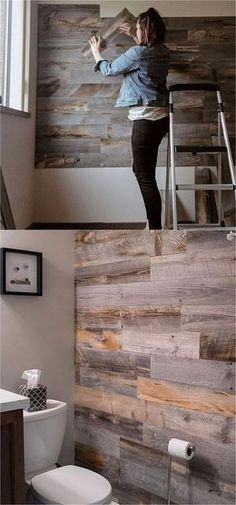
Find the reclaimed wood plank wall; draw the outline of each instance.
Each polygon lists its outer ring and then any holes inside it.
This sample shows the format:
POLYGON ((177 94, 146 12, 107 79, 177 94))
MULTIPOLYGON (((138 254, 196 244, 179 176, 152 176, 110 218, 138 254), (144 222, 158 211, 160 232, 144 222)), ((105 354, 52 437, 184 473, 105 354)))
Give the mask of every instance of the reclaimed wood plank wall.
MULTIPOLYGON (((43 5, 39 5, 38 62, 37 122, 35 164, 39 168, 100 167, 131 166, 131 156, 130 143, 131 123, 127 118, 127 108, 114 108, 121 82, 121 77, 106 78, 93 71, 93 58, 89 56, 85 57, 82 51, 91 35, 103 31, 112 20, 111 18, 100 18, 99 5, 43 5)), ((171 48, 171 65, 168 83, 196 81, 216 81, 222 86, 227 124, 229 129, 230 137, 234 138, 234 78, 235 74, 234 55, 234 18, 200 18, 166 18, 168 29, 167 45, 171 48)), ((198 142, 197 137, 203 142, 214 141, 217 134, 216 117, 217 119, 215 93, 195 94, 180 93, 176 101, 177 142, 198 142)), ((103 56, 111 60, 118 56, 134 42, 126 36, 121 34, 108 44, 103 56)), ((185 154, 178 157, 178 165, 210 166, 215 164, 214 158, 209 156, 199 157, 185 154)), ((166 162, 166 141, 164 139, 160 152, 158 163, 163 166, 166 162)))
POLYGON ((189 464, 177 459, 173 460, 172 491, 172 502, 182 504, 234 504, 233 485, 235 477, 234 458, 235 414, 234 393, 235 330, 234 287, 234 243, 227 240, 225 232, 179 231, 153 232, 145 231, 78 231, 76 239, 76 266, 75 271, 76 293, 75 382, 75 441, 76 463, 90 468, 106 476, 112 482, 114 498, 120 504, 153 504, 166 503, 167 489, 167 441, 173 437, 192 441, 196 447, 196 455, 189 464))

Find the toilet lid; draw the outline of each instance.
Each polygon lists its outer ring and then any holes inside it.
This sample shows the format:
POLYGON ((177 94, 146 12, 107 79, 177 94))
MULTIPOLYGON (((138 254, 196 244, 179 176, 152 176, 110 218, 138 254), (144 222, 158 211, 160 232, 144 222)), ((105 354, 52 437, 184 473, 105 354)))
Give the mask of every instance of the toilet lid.
POLYGON ((90 470, 80 467, 72 465, 67 465, 38 475, 32 478, 31 484, 32 488, 38 499, 43 502, 62 505, 104 505, 110 504, 112 497, 112 489, 110 483, 102 476, 90 470))

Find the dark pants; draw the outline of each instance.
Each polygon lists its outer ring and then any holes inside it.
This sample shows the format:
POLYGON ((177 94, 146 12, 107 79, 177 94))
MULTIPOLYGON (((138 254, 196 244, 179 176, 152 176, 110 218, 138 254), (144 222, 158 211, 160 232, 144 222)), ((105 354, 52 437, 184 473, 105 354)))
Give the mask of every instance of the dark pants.
POLYGON ((154 121, 145 119, 133 121, 133 127, 131 140, 133 156, 133 170, 138 182, 141 191, 145 206, 150 230, 151 229, 161 229, 161 210, 162 206, 160 194, 156 182, 155 177, 158 149, 163 138, 169 130, 169 117, 167 116, 159 120, 154 121))

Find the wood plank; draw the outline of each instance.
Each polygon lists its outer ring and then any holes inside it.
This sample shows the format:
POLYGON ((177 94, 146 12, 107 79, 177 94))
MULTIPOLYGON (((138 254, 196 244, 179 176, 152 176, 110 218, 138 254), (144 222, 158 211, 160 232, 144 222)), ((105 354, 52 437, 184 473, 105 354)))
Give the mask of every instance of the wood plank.
MULTIPOLYGON (((167 497, 167 455, 160 453, 156 450, 148 448, 136 443, 124 440, 121 440, 120 478, 122 482, 132 483, 132 485, 140 486, 140 481, 142 484, 142 488, 159 495, 163 497, 167 497)), ((218 478, 216 482, 215 476, 204 479, 193 471, 179 473, 183 467, 182 464, 178 466, 178 473, 175 469, 172 473, 172 499, 174 503, 179 503, 189 505, 189 503, 218 505, 234 503, 234 495, 232 485, 228 485, 228 483, 218 478)))
POLYGON ((117 321, 118 325, 127 321, 130 323, 135 320, 141 321, 142 324, 149 323, 149 320, 151 325, 155 317, 160 321, 161 328, 163 328, 163 324, 168 323, 166 315, 169 314, 169 318, 173 317, 173 324, 170 320, 171 328, 176 321, 179 327, 180 311, 181 307, 174 305, 156 305, 137 307, 108 308, 104 307, 99 309, 95 308, 89 308, 84 306, 83 310, 78 303, 76 309, 76 321, 85 321, 86 317, 90 325, 96 325, 96 321, 101 320, 104 322, 104 327, 110 327, 112 322, 117 321))
POLYGON ((89 445, 94 449, 100 451, 100 450, 105 454, 119 458, 120 454, 120 447, 119 443, 120 439, 119 435, 116 434, 104 429, 100 429, 91 425, 82 423, 76 416, 75 418, 75 442, 79 442, 81 444, 89 446, 89 445))
POLYGON ((182 306, 181 311, 181 328, 185 330, 196 331, 201 331, 203 335, 208 336, 213 334, 209 332, 215 332, 215 335, 217 335, 219 331, 226 330, 235 330, 235 306, 233 303, 232 305, 228 304, 226 305, 222 304, 208 305, 207 301, 205 305, 201 304, 199 299, 199 305, 197 306, 189 304, 182 306))
POLYGON ((160 357, 156 355, 151 355, 151 378, 170 381, 197 386, 197 385, 209 388, 231 392, 235 389, 235 367, 231 361, 227 363, 220 361, 205 360, 179 357, 176 359, 164 357, 160 357))
POLYGON ((88 408, 92 408, 98 410, 102 410, 102 391, 97 391, 90 388, 82 387, 84 386, 75 385, 74 390, 74 400, 75 406, 80 405, 88 408))
POLYGON ((96 449, 88 445, 82 444, 78 442, 75 442, 75 464, 95 471, 107 478, 112 485, 119 480, 119 461, 116 457, 103 453, 101 448, 96 449))
POLYGON ((146 314, 140 315, 137 313, 132 317, 122 319, 122 325, 123 331, 129 331, 136 332, 137 338, 141 338, 143 334, 153 333, 163 333, 180 332, 180 309, 172 306, 165 306, 165 312, 156 312, 156 315, 148 312, 148 309, 146 314))
POLYGON ((78 327, 76 329, 76 346, 83 346, 96 349, 100 349, 117 351, 121 349, 121 331, 114 331, 114 329, 85 329, 78 327))
MULTIPOLYGON (((213 360, 231 361, 236 362, 236 345, 235 332, 234 330, 228 334, 228 335, 220 332, 211 336, 202 335, 200 339, 200 357, 203 359, 213 360)), ((211 332, 214 333, 214 331, 211 332)))
POLYGON ((189 437, 194 436, 198 437, 214 444, 217 443, 224 445, 226 452, 228 444, 234 446, 236 433, 236 421, 234 417, 225 415, 226 416, 221 415, 195 411, 166 404, 161 404, 149 401, 146 401, 146 410, 147 414, 146 419, 147 424, 155 426, 159 429, 167 429, 178 432, 181 439, 186 439, 186 432, 189 437))
POLYGON ((159 505, 166 504, 166 498, 162 498, 149 492, 142 489, 140 487, 134 486, 128 483, 117 482, 113 486, 113 498, 115 503, 124 504, 135 505, 139 504, 152 505, 154 504, 159 505))
POLYGON ((190 358, 199 358, 200 344, 200 333, 196 332, 183 332, 173 331, 172 333, 166 332, 161 333, 154 330, 142 330, 137 332, 136 328, 127 329, 123 328, 122 333, 122 349, 125 351, 130 351, 148 354, 156 354, 164 356, 190 358))
POLYGON ((185 253, 179 254, 173 254, 165 256, 155 257, 151 258, 151 268, 150 275, 152 281, 155 281, 169 278, 173 279, 190 278, 196 277, 201 278, 212 276, 223 277, 235 275, 235 260, 234 255, 231 254, 231 250, 226 249, 225 253, 219 256, 218 252, 210 251, 206 254, 197 256, 186 255, 185 253))
POLYGON ((124 231, 119 231, 116 233, 109 231, 96 234, 96 240, 93 245, 89 244, 79 243, 76 249, 76 279, 84 281, 91 278, 91 282, 121 282, 125 277, 126 281, 149 280, 150 260, 150 256, 155 253, 154 237, 146 231, 131 231, 129 235, 124 231))
POLYGON ((99 370, 104 370, 112 372, 117 372, 127 374, 131 377, 137 378, 138 375, 142 375, 150 376, 150 358, 147 354, 143 356, 138 353, 115 351, 109 351, 103 352, 103 350, 97 350, 89 348, 79 348, 78 350, 80 353, 80 366, 87 366, 99 370))
POLYGON ((225 251, 231 251, 232 257, 235 257, 235 251, 234 244, 227 240, 227 233, 221 230, 219 231, 213 231, 201 230, 202 231, 197 230, 193 231, 187 231, 187 246, 186 250, 189 255, 199 255, 201 256, 214 253, 217 251, 221 252, 223 256, 228 253, 225 251))
POLYGON ((83 407, 94 413, 99 412, 109 415, 117 419, 122 419, 126 422, 134 423, 138 422, 151 424, 161 429, 177 430, 181 434, 181 438, 185 438, 186 433, 209 441, 223 443, 227 451, 227 445, 234 445, 235 439, 235 418, 230 415, 220 415, 212 413, 203 412, 181 408, 164 403, 163 404, 150 401, 145 401, 113 393, 97 391, 83 386, 75 385, 75 409, 83 407))
MULTIPOLYGON (((99 411, 96 411, 77 406, 75 410, 75 425, 78 433, 81 427, 84 432, 88 426, 91 432, 96 431, 103 433, 110 433, 110 435, 115 434, 115 440, 116 450, 119 455, 119 437, 124 437, 129 439, 142 440, 143 434, 143 423, 140 422, 133 419, 129 419, 116 415, 99 411)), ((101 447, 103 453, 114 454, 110 451, 114 451, 112 448, 108 448, 108 452, 105 447, 103 448, 101 447)))
MULTIPOLYGON (((196 453, 190 463, 190 470, 202 475, 207 474, 212 475, 214 478, 216 474, 220 478, 234 483, 235 475, 235 454, 233 445, 227 447, 227 451, 224 444, 213 444, 192 435, 190 439, 189 434, 187 438, 193 443, 196 449, 196 453)), ((164 452, 168 455, 168 443, 171 438, 181 439, 181 434, 176 430, 159 429, 147 424, 143 424, 143 440, 144 444, 150 447, 164 452)), ((180 460, 178 457, 173 459, 183 463, 185 462, 180 460)))
POLYGON ((137 380, 132 376, 132 372, 126 374, 118 372, 117 373, 103 370, 99 370, 85 366, 81 366, 77 367, 79 376, 79 381, 80 385, 94 389, 103 391, 107 391, 117 393, 123 395, 137 397, 137 380))
POLYGON ((182 253, 186 252, 187 243, 186 242, 186 231, 173 231, 165 230, 165 232, 156 232, 156 256, 162 255, 182 253))
POLYGON ((76 247, 75 254, 76 260, 80 265, 80 262, 88 262, 96 260, 98 257, 108 261, 114 259, 118 259, 142 257, 147 257, 155 255, 155 242, 153 234, 150 234, 148 230, 130 230, 127 235, 127 230, 95 230, 94 233, 92 243, 85 240, 80 241, 80 235, 77 233, 78 240, 76 240, 76 247))
MULTIPOLYGON (((136 19, 130 11, 126 8, 124 8, 106 27, 101 33, 101 36, 104 41, 104 42, 114 40, 119 32, 119 25, 124 22, 129 22, 136 23, 136 19)), ((86 58, 89 55, 91 51, 90 46, 88 43, 82 50, 82 52, 86 58)), ((103 46, 104 49, 106 46, 106 42, 103 46)))
POLYGON ((134 308, 142 307, 155 306, 175 305, 177 306, 191 304, 196 306, 205 304, 212 305, 222 304, 229 305, 234 303, 234 279, 227 277, 216 277, 212 276, 204 279, 198 278, 194 278, 190 279, 182 278, 181 283, 177 280, 170 280, 167 285, 166 280, 161 280, 155 283, 144 282, 132 284, 112 285, 81 286, 76 289, 76 305, 79 310, 87 310, 92 309, 97 311, 98 314, 101 309, 114 309, 118 310, 130 306, 134 308))
POLYGON ((144 401, 131 397, 112 393, 93 390, 83 386, 75 385, 75 392, 74 396, 75 404, 76 405, 94 410, 105 412, 112 415, 136 421, 144 422, 146 418, 146 405, 144 401))
MULTIPOLYGON (((196 191, 195 194, 196 223, 202 224, 211 223, 212 221, 211 216, 210 201, 208 197, 208 192, 204 190, 205 191, 196 191)), ((195 167, 195 184, 210 184, 210 172, 208 167, 195 167)))
POLYGON ((194 410, 222 415, 234 415, 236 411, 235 410, 234 396, 228 393, 220 391, 213 391, 197 386, 197 387, 185 385, 174 384, 170 382, 160 381, 142 377, 144 378, 138 378, 138 399, 147 400, 163 404, 167 404, 184 408, 188 408, 190 410, 194 410))
POLYGON ((118 260, 110 261, 99 259, 94 261, 82 262, 75 268, 75 278, 78 283, 82 283, 83 285, 100 284, 125 283, 126 282, 148 281, 150 277, 150 257, 146 258, 137 258, 139 259, 132 258, 125 260, 118 260))

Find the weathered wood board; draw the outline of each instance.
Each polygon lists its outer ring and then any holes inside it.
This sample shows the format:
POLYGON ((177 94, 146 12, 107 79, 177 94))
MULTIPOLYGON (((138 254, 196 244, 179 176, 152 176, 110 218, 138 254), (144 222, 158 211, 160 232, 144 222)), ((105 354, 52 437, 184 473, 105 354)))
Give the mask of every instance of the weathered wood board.
POLYGON ((109 479, 113 487, 113 499, 120 504, 160 504, 165 502, 167 494, 167 444, 170 437, 193 441, 196 447, 196 454, 190 464, 173 457, 172 502, 186 505, 203 504, 225 505, 234 503, 235 399, 234 395, 235 381, 235 282, 232 264, 235 255, 234 244, 228 241, 225 232, 180 231, 174 232, 114 231, 79 231, 76 240, 76 284, 75 393, 76 462, 99 472, 109 479), (137 273, 141 261, 145 261, 147 278, 140 280, 137 273), (120 277, 117 268, 117 261, 123 271, 120 277))
MULTIPOLYGON (((89 52, 88 40, 91 36, 101 34, 107 39, 107 47, 103 53, 104 57, 113 60, 133 44, 133 40, 117 31, 117 27, 124 17, 129 15, 126 8, 115 18, 100 18, 99 5, 39 5, 38 54, 38 84, 36 166, 46 167, 52 155, 50 143, 42 149, 43 141, 47 135, 57 143, 61 138, 58 130, 50 130, 50 126, 57 125, 62 127, 61 134, 66 130, 70 136, 63 137, 63 144, 58 144, 58 157, 52 159, 52 167, 65 166, 65 153, 68 140, 74 135, 68 131, 65 125, 81 122, 86 126, 94 125, 102 119, 102 124, 106 125, 106 129, 91 129, 90 140, 87 150, 87 166, 131 166, 131 152, 129 146, 129 134, 125 139, 122 133, 130 131, 132 125, 127 126, 127 111, 122 111, 121 127, 111 133, 114 125, 113 117, 115 101, 118 94, 122 78, 114 77, 107 83, 106 78, 93 71, 93 59, 90 55, 85 58, 86 48, 89 52), (94 139, 98 140, 100 148, 97 154, 97 165, 93 164, 92 147, 94 139), (115 146, 122 138, 125 142, 115 151, 115 146), (114 145, 114 153, 111 160, 109 152, 114 145), (101 114, 99 119, 97 107, 100 107, 101 114), (97 103, 93 103, 93 98, 97 96, 97 103), (71 109, 71 100, 75 105, 71 109), (82 111, 82 116, 75 111, 82 111), (39 129, 42 125, 41 136, 39 129), (105 142, 110 141, 110 145, 105 142)), ((225 105, 225 111, 228 125, 231 130, 234 122, 234 94, 233 90, 234 68, 234 18, 206 18, 200 18, 166 19, 168 31, 167 36, 167 44, 171 51, 171 64, 169 76, 169 84, 182 81, 186 82, 203 80, 208 81, 217 80, 222 88, 225 105)), ((187 136, 187 142, 191 140, 193 132, 186 128, 186 121, 197 125, 194 129, 199 137, 204 130, 204 137, 211 139, 216 123, 216 104, 210 93, 196 93, 182 93, 176 99, 176 114, 178 138, 187 136)), ((189 157, 180 155, 176 162, 181 165, 189 165, 189 157)), ((202 164, 201 157, 195 157, 191 164, 202 164)), ((164 144, 160 149, 160 161, 166 148, 164 144)), ((81 157, 77 167, 86 162, 86 158, 81 157)), ((78 157, 82 152, 78 146, 78 157)), ((86 128, 81 133, 86 136, 86 128)))

